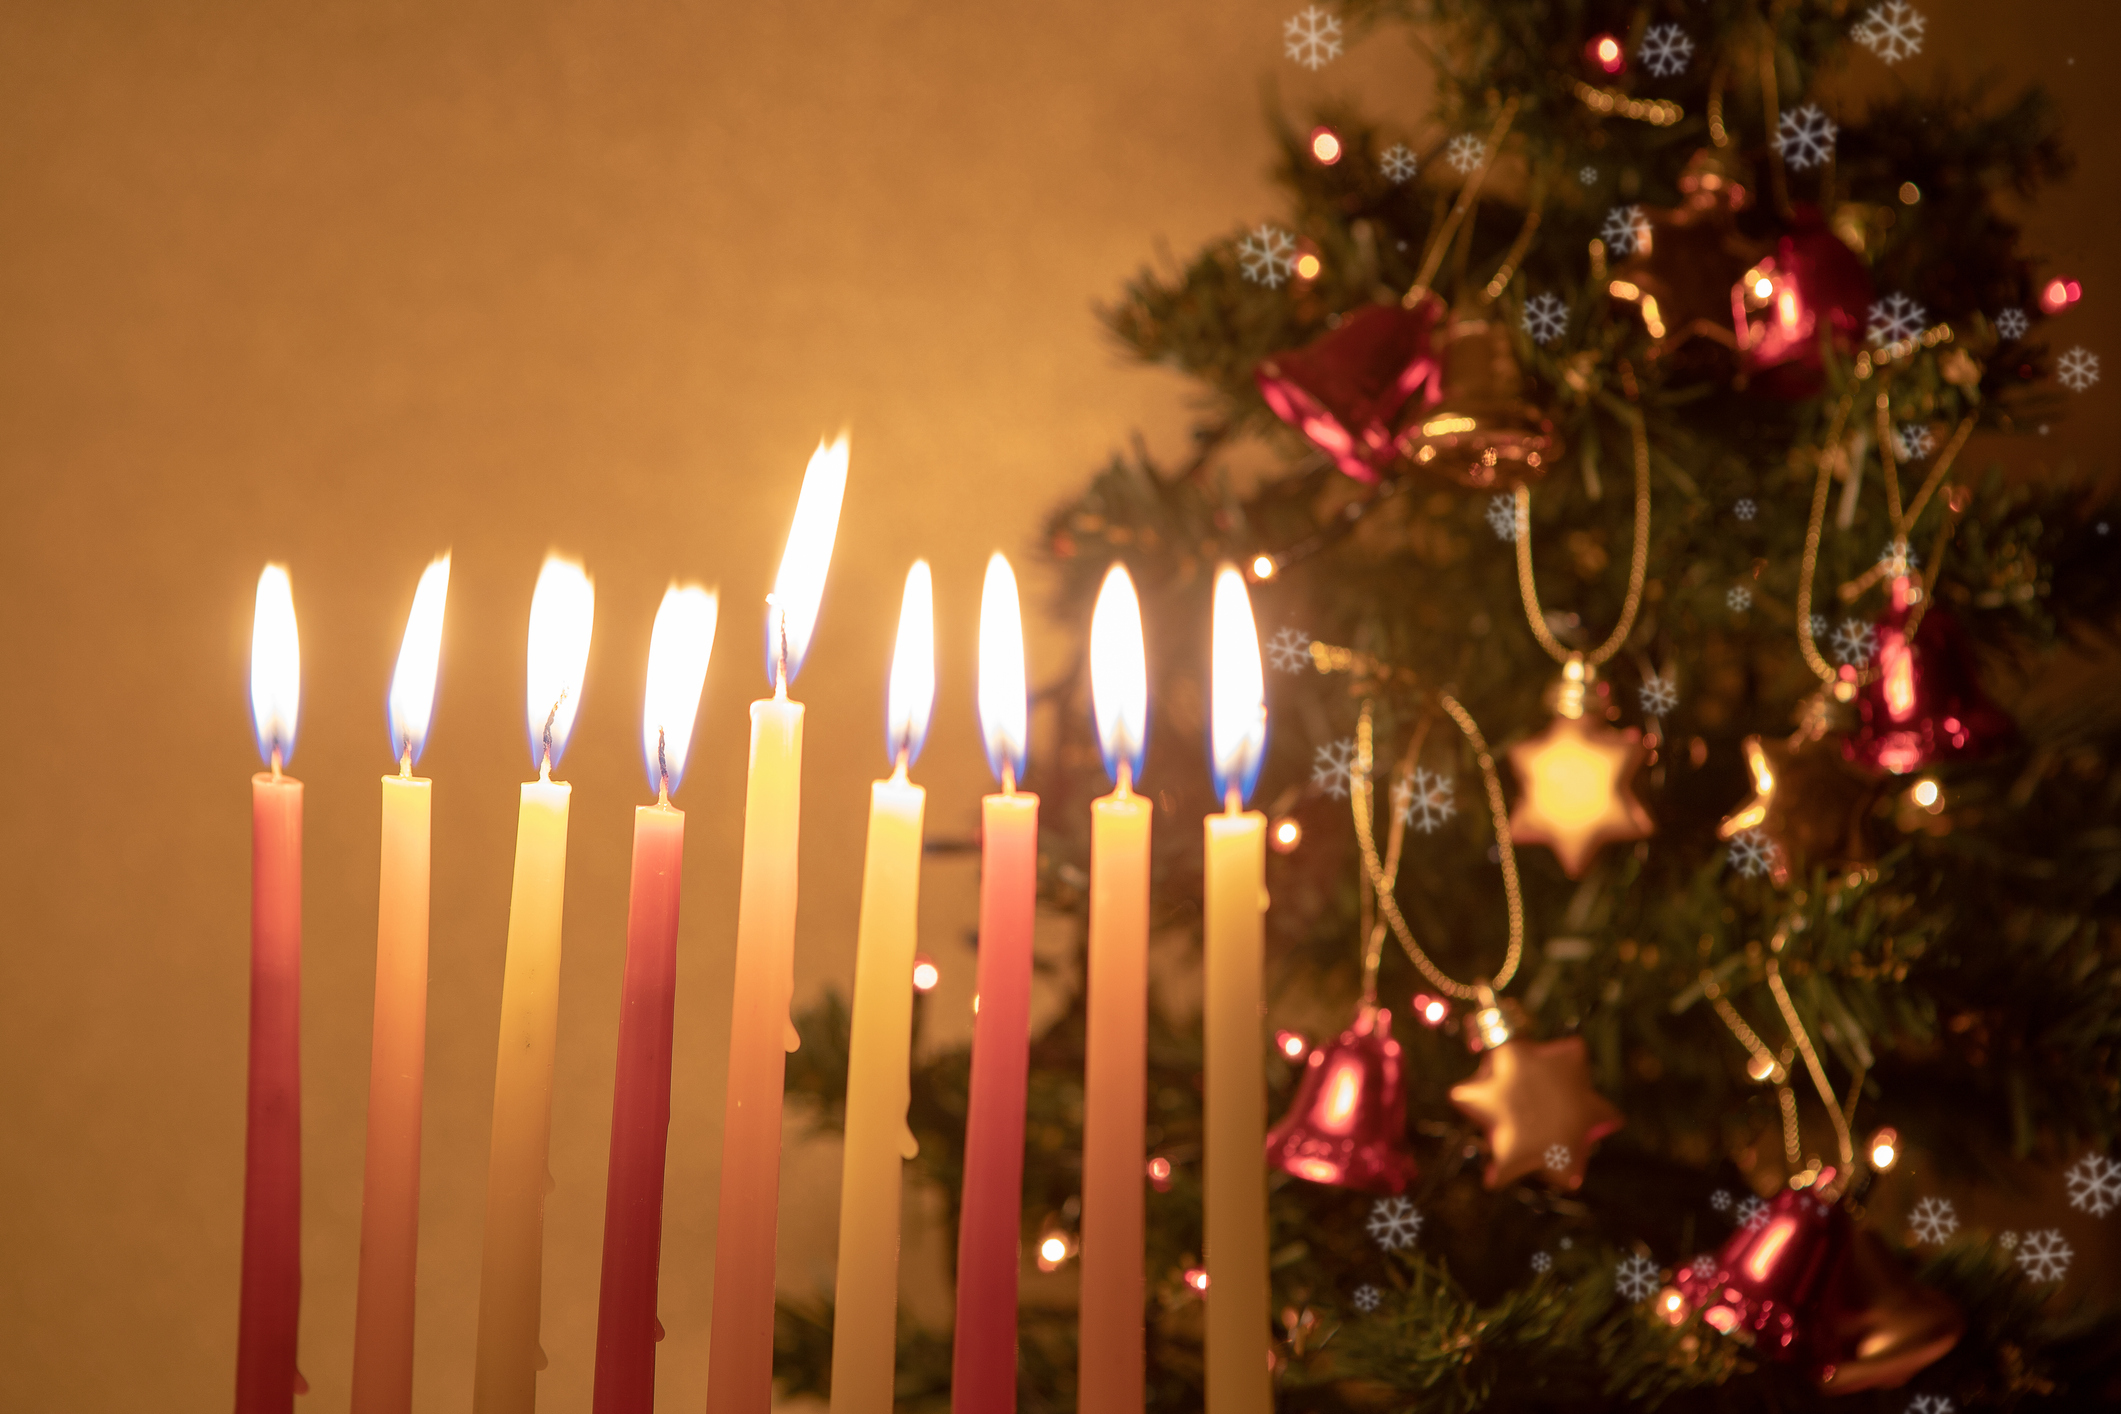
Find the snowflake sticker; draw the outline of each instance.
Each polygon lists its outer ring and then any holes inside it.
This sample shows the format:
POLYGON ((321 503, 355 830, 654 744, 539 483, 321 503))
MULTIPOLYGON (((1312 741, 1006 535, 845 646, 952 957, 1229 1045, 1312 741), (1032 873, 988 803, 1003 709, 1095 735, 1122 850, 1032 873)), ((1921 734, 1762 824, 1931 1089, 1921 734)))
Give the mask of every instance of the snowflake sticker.
POLYGON ((1867 336, 1871 342, 1883 344, 1898 343, 1919 337, 1927 327, 1927 310, 1904 294, 1895 292, 1869 306, 1867 336))
POLYGON ((2021 339, 2029 329, 2029 318, 2021 308, 2008 307, 1999 311, 1994 320, 1994 326, 2000 338, 2010 340, 2021 339))
POLYGON ((1897 574, 1922 567, 1920 555, 1902 540, 1895 540, 1882 548, 1876 562, 1890 573, 1897 574))
POLYGON ((1517 531, 1517 518, 1514 497, 1506 494, 1499 494, 1492 497, 1485 512, 1485 517, 1488 525, 1499 540, 1515 541, 1517 531))
POLYGON ((2084 392, 2100 381, 2100 362, 2097 355, 2080 346, 2071 349, 2062 355, 2057 365, 2057 379, 2072 392, 2084 392))
POLYGON ((1898 429, 1895 436, 1895 444, 1898 457, 1904 463, 1923 459, 1929 456, 1935 447, 1936 437, 1934 429, 1924 424, 1908 424, 1898 429))
POLYGON ((1358 1287, 1353 1294, 1353 1303, 1358 1310, 1366 1313, 1375 1311, 1381 1303, 1382 1297, 1381 1292, 1373 1285, 1365 1284, 1358 1287))
POLYGON ((1906 1407, 1905 1414, 1954 1414, 1955 1404, 1949 1397, 1941 1395, 1915 1395, 1906 1407))
POLYGON ((1468 133, 1452 138, 1446 147, 1445 160, 1456 171, 1462 174, 1469 174, 1482 165, 1487 155, 1485 142, 1476 135, 1468 133))
POLYGON ((1692 1272, 1699 1279, 1705 1281, 1713 1279, 1718 1268, 1715 1256, 1703 1254, 1696 1257, 1691 1265, 1692 1272))
POLYGON ((1560 1144, 1552 1144, 1544 1151, 1543 1160, 1545 1167, 1550 1171, 1559 1173, 1565 1171, 1569 1166, 1572 1155, 1568 1147, 1560 1144))
POLYGON ((2091 1213, 2095 1217, 2103 1217, 2121 1202, 2121 1164, 2103 1155, 2089 1152, 2065 1172, 2071 1207, 2091 1213))
POLYGON ((1758 503, 1750 498, 1741 498, 1733 505, 1733 515, 1742 522, 1750 522, 1758 516, 1758 503))
POLYGON ((1777 845, 1757 828, 1740 832, 1731 839, 1728 851, 1728 861, 1742 877, 1752 878, 1770 874, 1775 868, 1780 854, 1777 845))
POLYGON ((1638 204, 1610 209, 1600 232, 1600 237, 1614 256, 1623 257, 1635 254, 1639 250, 1647 250, 1651 240, 1653 226, 1643 207, 1638 204))
POLYGON ((1998 1236, 1998 1243, 2007 1251, 2013 1251, 2017 1247, 2019 1240, 2018 1236, 2015 1232, 2005 1231, 1998 1236))
POLYGON ((1244 236, 1238 244, 1237 250, 1244 278, 1277 289, 1287 277, 1294 259, 1295 243, 1291 234, 1266 225, 1262 225, 1244 236))
POLYGON ((1718 1189, 1712 1194, 1709 1201, 1711 1208, 1719 1212, 1729 1212, 1734 1204, 1734 1195, 1727 1190, 1718 1189))
POLYGON ((1726 604, 1733 612, 1742 612, 1750 608, 1753 602, 1753 594, 1749 587, 1739 585, 1729 590, 1726 596, 1726 604))
POLYGON ((1566 332, 1568 321, 1568 307, 1560 297, 1551 293, 1544 293, 1534 296, 1525 303, 1520 326, 1536 342, 1543 345, 1554 341, 1566 332))
POLYGON ((1277 631, 1268 641, 1266 647, 1269 664, 1275 671, 1299 675, 1310 662, 1309 647, 1312 640, 1310 635, 1294 628, 1285 626, 1277 631))
POLYGON ((1598 179, 1598 169, 1593 166, 1587 165, 1579 168, 1578 177, 1580 184, 1587 187, 1593 185, 1598 179))
POLYGON ((2032 1282, 2061 1282, 2074 1253, 2058 1229, 2027 1232, 2018 1243, 2015 1260, 2032 1282))
POLYGON ((1953 1203, 1947 1199, 1927 1197, 1918 1202, 1909 1217, 1909 1227, 1916 1242, 1941 1243, 1949 1239, 1960 1225, 1953 1203))
POLYGON ((1342 53, 1342 25, 1340 20, 1313 4, 1284 22, 1285 56, 1315 72, 1342 53))
POLYGON ((1851 30, 1851 37, 1889 65, 1921 52, 1927 18, 1905 0, 1886 0, 1881 4, 1866 12, 1851 30))
POLYGON ((1365 1226, 1368 1232, 1382 1249, 1389 1251, 1410 1248, 1414 1245, 1424 1221, 1423 1216, 1407 1198, 1395 1196, 1377 1199, 1365 1226))
POLYGON ((1418 767, 1393 784, 1392 801, 1401 822, 1424 834, 1432 833, 1455 814, 1454 786, 1450 780, 1437 773, 1418 767))
POLYGON ((1416 175, 1418 164, 1415 154, 1403 144, 1395 144, 1384 152, 1380 160, 1380 169, 1385 177, 1395 185, 1404 183, 1416 175))
POLYGON ((1355 744, 1352 738, 1344 738, 1315 748, 1311 781, 1333 799, 1340 800, 1348 798, 1351 787, 1355 753, 1355 744))
POLYGON ((1853 619, 1847 619, 1834 629, 1829 643, 1840 662, 1861 667, 1867 666, 1876 656, 1877 650, 1876 634, 1873 626, 1853 619))
POLYGON ((1652 1259, 1636 1254, 1623 1259, 1617 1266, 1615 1272, 1615 1286, 1620 1295, 1631 1303, 1639 1303, 1655 1293, 1659 1285, 1659 1268, 1652 1259))
POLYGON ((1534 1254, 1530 1260, 1531 1267, 1534 1272, 1542 1274, 1550 1270, 1553 1265, 1553 1260, 1550 1254, 1542 1251, 1534 1254))
POLYGON ((1768 1204, 1757 1196, 1749 1195, 1739 1205, 1734 1216, 1738 1226, 1745 1229, 1757 1227, 1767 1220, 1768 1204))
MULTIPOLYGON (((1676 706, 1678 698, 1674 681, 1668 675, 1658 674, 1645 679, 1638 689, 1638 700, 1645 714, 1661 717, 1672 711, 1676 706)), ((1728 1195, 1718 1194, 1726 1200, 1723 1206, 1728 1207, 1728 1195)))
POLYGON ((1809 104, 1781 115, 1775 140, 1777 150, 1789 168, 1801 171, 1820 165, 1833 153, 1838 128, 1817 104, 1809 104))
POLYGON ((1638 59, 1652 76, 1662 78, 1679 75, 1689 67, 1695 44, 1675 23, 1660 23, 1650 26, 1645 32, 1638 50, 1638 59))

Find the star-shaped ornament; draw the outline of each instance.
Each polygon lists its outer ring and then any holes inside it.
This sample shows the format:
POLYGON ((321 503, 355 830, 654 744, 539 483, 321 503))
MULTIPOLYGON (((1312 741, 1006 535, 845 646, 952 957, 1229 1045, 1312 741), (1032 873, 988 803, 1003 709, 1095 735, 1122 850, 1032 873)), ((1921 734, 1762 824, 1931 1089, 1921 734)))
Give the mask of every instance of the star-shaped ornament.
POLYGON ((1753 797, 1720 823, 1718 836, 1726 840, 1757 829, 1774 847, 1769 853, 1770 878, 1780 886, 1815 862, 1835 866, 1863 863, 1877 857, 1878 845, 1871 817, 1881 792, 1876 775, 1846 761, 1841 746, 1853 714, 1829 687, 1800 707, 1798 729, 1786 739, 1749 736, 1742 742, 1753 784, 1753 797))
POLYGON ((1484 1052, 1474 1077, 1450 1089, 1451 1103, 1486 1130, 1490 1157, 1484 1180, 1491 1190, 1534 1173, 1555 1189, 1568 1193, 1580 1187, 1592 1149, 1599 1140, 1619 1129, 1624 1121, 1621 1113, 1590 1086, 1586 1045, 1580 1036, 1545 1042, 1510 1037, 1484 1052))
POLYGON ((1514 844, 1544 844, 1552 850, 1570 878, 1578 878, 1604 844, 1648 838, 1655 825, 1633 791, 1632 780, 1646 757, 1639 730, 1617 730, 1581 713, 1575 716, 1557 715, 1542 733, 1508 748, 1508 758, 1522 788, 1508 823, 1514 844))

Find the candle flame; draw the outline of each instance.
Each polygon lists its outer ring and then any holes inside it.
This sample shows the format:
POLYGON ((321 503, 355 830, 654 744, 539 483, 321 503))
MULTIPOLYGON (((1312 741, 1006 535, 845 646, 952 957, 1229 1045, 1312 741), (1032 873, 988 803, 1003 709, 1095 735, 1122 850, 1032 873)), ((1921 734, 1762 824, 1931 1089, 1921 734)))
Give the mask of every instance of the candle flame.
POLYGON ((410 764, 418 763, 430 726, 436 694, 440 648, 451 562, 446 553, 429 564, 417 586, 387 700, 388 721, 393 755, 410 764))
POLYGON ((1005 557, 997 552, 989 560, 983 588, 979 629, 978 706, 990 769, 1006 783, 1022 776, 1026 757, 1028 698, 1019 595, 1014 574, 1005 557))
POLYGON ((1219 568, 1214 590, 1211 671, 1211 747, 1214 778, 1218 797, 1225 800, 1234 792, 1242 802, 1254 788, 1264 754, 1267 726, 1262 665, 1255 622, 1242 576, 1228 564, 1219 568))
POLYGON ((808 464, 773 591, 769 597, 766 627, 766 661, 768 678, 779 692, 792 683, 804 660, 817 617, 841 511, 848 466, 848 436, 844 432, 830 444, 821 443, 808 464))
POLYGON ((594 598, 593 583, 580 564, 549 553, 534 591, 528 638, 526 716, 533 763, 542 773, 558 765, 578 709, 592 629, 594 598))
POLYGON ((1146 748, 1147 690, 1145 652, 1138 595, 1124 566, 1116 563, 1109 570, 1097 601, 1090 629, 1090 657, 1094 716, 1108 776, 1118 782, 1123 764, 1130 779, 1140 775, 1146 748))
POLYGON ((251 668, 251 697, 255 732, 261 759, 277 768, 290 762, 295 742, 300 686, 300 661, 298 635, 288 572, 284 566, 268 563, 258 581, 255 604, 251 668))
POLYGON ((643 750, 650 788, 665 796, 678 788, 689 756, 689 748, 719 616, 717 595, 697 586, 671 584, 664 595, 652 628, 643 711, 643 750))
POLYGON ((886 739, 888 760, 910 764, 919 757, 930 723, 935 692, 935 668, 932 576, 926 560, 916 560, 906 576, 897 638, 888 681, 886 739))

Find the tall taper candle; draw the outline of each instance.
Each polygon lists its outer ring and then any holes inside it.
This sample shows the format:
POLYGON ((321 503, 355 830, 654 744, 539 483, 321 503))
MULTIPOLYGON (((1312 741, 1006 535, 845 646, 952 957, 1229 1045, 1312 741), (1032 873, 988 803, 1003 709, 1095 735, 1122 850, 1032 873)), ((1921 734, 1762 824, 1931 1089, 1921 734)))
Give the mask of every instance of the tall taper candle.
POLYGON ((848 467, 845 436, 829 446, 821 445, 810 461, 767 615, 767 662, 775 697, 753 703, 736 947, 736 961, 717 1221, 707 1407, 710 1414, 768 1414, 771 1402, 775 1295, 775 1247, 785 1056, 797 1042, 789 1011, 793 981, 803 706, 786 695, 808 647, 834 540, 848 467))
POLYGON ((891 778, 873 782, 857 942, 857 961, 847 1089, 830 1401, 832 1414, 890 1414, 894 1404, 895 1328, 903 1161, 914 1154, 907 1119, 914 965, 925 792, 907 778, 926 733, 934 691, 932 587, 928 565, 917 561, 907 577, 887 699, 886 756, 896 764, 891 778))
POLYGON ((536 1373, 546 1365, 540 1341, 543 1209, 549 1185, 549 1144, 570 785, 551 780, 576 714, 590 638, 594 598, 591 583, 578 565, 548 557, 531 604, 526 716, 540 779, 522 786, 504 975, 474 1374, 474 1414, 529 1414, 536 1406, 536 1373))

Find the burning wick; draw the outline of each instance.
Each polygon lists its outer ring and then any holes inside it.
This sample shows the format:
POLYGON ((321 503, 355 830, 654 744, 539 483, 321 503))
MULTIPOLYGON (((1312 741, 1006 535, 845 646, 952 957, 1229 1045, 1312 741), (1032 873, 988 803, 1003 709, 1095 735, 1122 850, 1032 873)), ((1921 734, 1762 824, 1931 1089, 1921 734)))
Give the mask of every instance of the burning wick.
POLYGON ((564 689, 555 701, 542 731, 542 755, 540 765, 540 781, 549 781, 549 773, 552 760, 553 738, 553 731, 558 712, 567 700, 568 694, 564 689))

